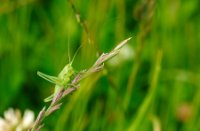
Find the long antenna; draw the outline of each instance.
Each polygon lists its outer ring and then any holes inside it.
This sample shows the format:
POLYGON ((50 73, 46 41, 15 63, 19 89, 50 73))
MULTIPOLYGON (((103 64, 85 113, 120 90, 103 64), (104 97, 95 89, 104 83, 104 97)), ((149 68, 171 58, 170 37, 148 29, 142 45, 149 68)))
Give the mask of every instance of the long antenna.
POLYGON ((71 63, 70 61, 71 66, 78 52, 82 46, 83 45, 79 46, 79 47, 76 51, 73 57, 71 63))
POLYGON ((67 38, 68 36, 67 40, 68 48, 67 46, 68 50, 68 61, 70 62, 71 61, 70 54, 70 44, 69 46, 70 40, 69 33, 67 33, 67 38))

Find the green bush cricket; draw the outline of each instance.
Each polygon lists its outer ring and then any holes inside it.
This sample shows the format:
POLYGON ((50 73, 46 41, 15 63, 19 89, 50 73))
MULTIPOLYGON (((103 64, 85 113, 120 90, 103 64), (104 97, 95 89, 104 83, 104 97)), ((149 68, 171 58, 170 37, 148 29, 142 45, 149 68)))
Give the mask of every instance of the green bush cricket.
POLYGON ((67 87, 67 86, 69 83, 71 78, 75 72, 72 66, 72 63, 68 63, 70 64, 67 64, 59 74, 57 77, 48 75, 38 71, 37 74, 44 79, 56 85, 55 86, 54 94, 49 97, 48 97, 43 101, 48 102, 52 100, 55 94, 56 95, 62 88, 67 87))
POLYGON ((43 73, 39 71, 37 72, 37 76, 38 75, 44 79, 54 84, 55 84, 54 94, 44 99, 45 102, 47 102, 51 101, 58 92, 64 88, 66 88, 70 86, 74 86, 70 84, 69 83, 72 77, 75 73, 75 71, 72 66, 72 64, 77 53, 81 46, 77 49, 77 50, 72 60, 69 64, 65 65, 65 66, 62 70, 58 75, 57 77, 55 76, 51 76, 43 73))
MULTIPOLYGON (((70 80, 71 80, 73 75, 75 74, 75 70, 73 69, 72 64, 77 53, 80 48, 81 47, 79 47, 76 52, 71 62, 65 66, 61 72, 59 73, 57 77, 48 75, 38 71, 37 74, 44 79, 56 85, 55 87, 54 94, 48 97, 43 101, 48 102, 52 100, 56 94, 64 88, 66 88, 72 86, 77 86, 75 85, 70 84, 70 80)), ((104 62, 108 60, 118 54, 120 50, 131 38, 131 37, 127 39, 126 39, 123 41, 118 45, 111 51, 108 53, 102 53, 100 56, 91 68, 85 71, 84 69, 85 74, 86 75, 82 76, 82 79, 92 73, 96 72, 104 67, 104 62)))

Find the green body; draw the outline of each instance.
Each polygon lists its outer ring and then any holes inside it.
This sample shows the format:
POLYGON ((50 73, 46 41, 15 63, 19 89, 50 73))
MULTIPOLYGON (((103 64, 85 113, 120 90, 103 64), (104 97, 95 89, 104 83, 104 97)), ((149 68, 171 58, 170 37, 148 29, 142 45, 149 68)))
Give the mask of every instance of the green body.
POLYGON ((48 75, 38 71, 37 73, 39 76, 52 83, 56 85, 55 86, 54 94, 44 100, 46 102, 51 101, 53 99, 54 95, 56 95, 61 89, 66 88, 67 88, 72 76, 73 76, 74 72, 75 74, 73 67, 72 68, 72 63, 68 63, 70 64, 67 64, 59 74, 57 77, 48 75))

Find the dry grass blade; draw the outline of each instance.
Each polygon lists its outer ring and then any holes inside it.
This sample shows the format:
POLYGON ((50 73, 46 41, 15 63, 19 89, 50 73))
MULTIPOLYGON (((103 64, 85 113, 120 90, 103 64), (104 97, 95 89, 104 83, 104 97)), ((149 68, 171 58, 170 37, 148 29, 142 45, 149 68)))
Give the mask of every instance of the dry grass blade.
POLYGON ((93 66, 94 67, 102 66, 100 65, 102 64, 106 61, 118 54, 120 50, 132 37, 128 37, 130 38, 124 40, 115 47, 111 52, 107 53, 103 53, 97 60, 93 66))
POLYGON ((49 111, 46 113, 47 116, 51 114, 55 111, 59 109, 62 104, 63 103, 60 103, 56 105, 51 107, 49 111))
POLYGON ((39 129, 37 128, 41 126, 42 125, 40 125, 42 120, 44 117, 46 110, 46 109, 44 106, 43 108, 39 113, 35 122, 31 130, 32 131, 39 129))
POLYGON ((42 122, 45 118, 57 110, 61 107, 62 103, 56 104, 57 103, 63 98, 67 95, 73 92, 79 88, 80 87, 79 84, 80 81, 90 75, 103 69, 104 65, 104 62, 108 60, 118 54, 120 50, 131 38, 129 38, 119 43, 114 49, 108 53, 104 53, 100 56, 92 67, 87 70, 83 70, 78 73, 74 78, 69 85, 75 85, 70 88, 69 87, 59 91, 53 99, 50 105, 46 111, 44 107, 42 110, 39 114, 37 120, 35 122, 34 126, 31 131, 34 131, 41 128, 42 122))

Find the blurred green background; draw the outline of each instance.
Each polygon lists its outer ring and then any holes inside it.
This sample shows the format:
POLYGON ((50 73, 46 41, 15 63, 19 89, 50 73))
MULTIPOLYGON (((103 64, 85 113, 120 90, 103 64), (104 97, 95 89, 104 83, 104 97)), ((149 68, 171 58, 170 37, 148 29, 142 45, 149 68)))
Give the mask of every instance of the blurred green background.
POLYGON ((51 75, 57 75, 65 65, 69 62, 68 57, 72 57, 80 45, 81 48, 72 66, 78 71, 89 68, 97 58, 99 53, 110 51, 113 48, 121 41, 131 36, 132 39, 118 56, 106 63, 105 69, 81 82, 81 86, 79 90, 68 96, 63 101, 62 108, 45 120, 45 124, 44 131, 50 130, 61 131, 67 130, 74 131, 83 130, 96 131, 100 130, 117 131, 122 131, 126 130, 133 131, 200 131, 200 125, 200 26, 200 19, 199 0, 90 0, 77 0, 73 2, 87 26, 86 29, 77 22, 75 14, 70 4, 67 0, 0 0, 0 115, 3 116, 4 111, 10 107, 17 108, 21 110, 32 109, 36 116, 43 106, 49 104, 43 102, 43 99, 51 94, 55 86, 35 75, 38 70, 51 75))

